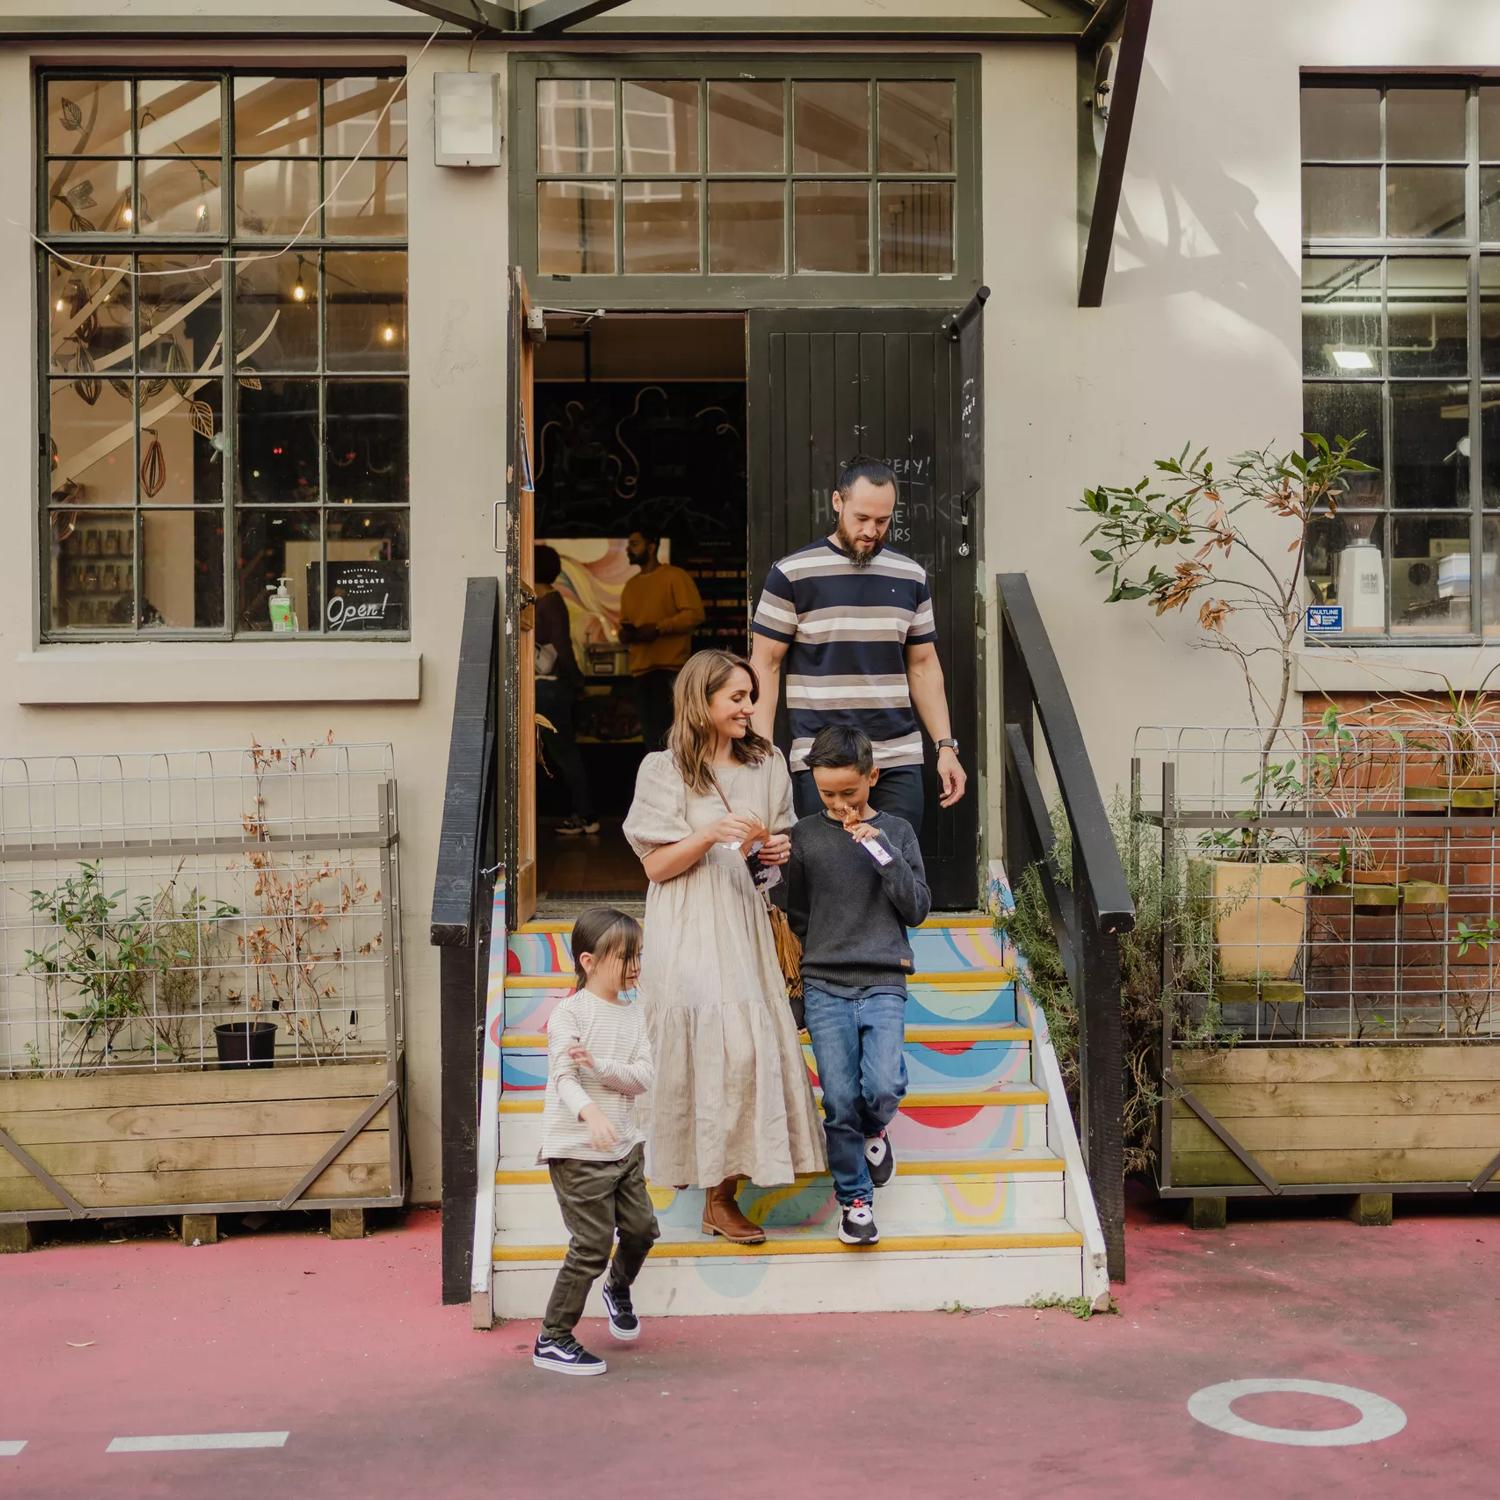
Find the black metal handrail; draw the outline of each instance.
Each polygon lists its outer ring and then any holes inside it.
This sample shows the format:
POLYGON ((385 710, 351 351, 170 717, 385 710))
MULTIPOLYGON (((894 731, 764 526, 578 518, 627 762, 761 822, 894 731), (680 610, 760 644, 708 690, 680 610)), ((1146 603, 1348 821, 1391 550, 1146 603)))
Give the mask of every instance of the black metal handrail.
POLYGON ((431 923, 431 942, 440 948, 441 1146, 442 1180, 442 1279, 445 1304, 469 1299, 474 1205, 477 1188, 478 1113, 490 943, 490 921, 499 856, 498 767, 500 694, 499 671, 499 583, 494 577, 468 579, 462 629, 431 923))
POLYGON ((1011 573, 997 578, 1001 627, 1000 684, 1003 735, 1005 863, 1013 881, 1033 865, 1039 870, 1055 935, 1078 1014, 1080 1140, 1106 1244, 1110 1277, 1123 1280, 1125 1272, 1123 1181, 1123 1057, 1119 936, 1135 927, 1135 909, 1113 834, 1067 687, 1025 574, 1011 573), (1047 802, 1035 765, 1035 728, 1040 725, 1071 836, 1071 870, 1060 870, 1047 802))

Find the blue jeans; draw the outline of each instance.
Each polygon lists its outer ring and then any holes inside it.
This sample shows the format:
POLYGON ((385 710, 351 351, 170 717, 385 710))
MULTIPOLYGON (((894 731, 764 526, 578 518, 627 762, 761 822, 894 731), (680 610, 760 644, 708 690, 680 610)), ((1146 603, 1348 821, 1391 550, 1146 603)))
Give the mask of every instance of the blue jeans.
POLYGON ((904 1055, 905 991, 896 989, 871 991, 859 999, 843 998, 820 988, 815 979, 804 980, 805 1014, 822 1089, 828 1159, 840 1204, 846 1205, 860 1198, 872 1202, 873 1189, 864 1152, 865 1140, 878 1135, 896 1114, 907 1087, 907 1070, 904 1055))

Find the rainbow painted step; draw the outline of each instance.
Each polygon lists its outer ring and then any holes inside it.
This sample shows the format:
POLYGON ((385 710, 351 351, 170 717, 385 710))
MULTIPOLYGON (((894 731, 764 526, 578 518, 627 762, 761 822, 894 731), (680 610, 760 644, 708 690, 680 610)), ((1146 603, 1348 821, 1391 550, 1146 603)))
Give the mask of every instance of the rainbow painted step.
MULTIPOLYGON (((998 1153, 1047 1144, 1046 1094, 1029 1084, 1017 1084, 981 1093, 908 1094, 889 1130, 899 1160, 921 1161, 993 1156, 998 1153)), ((541 1096, 505 1094, 500 1101, 500 1148, 503 1156, 534 1160, 541 1141, 541 1096)))
MULTIPOLYGON (((975 970, 1010 968, 1015 956, 995 930, 989 916, 958 916, 932 919, 910 933, 916 973, 963 974, 975 970)), ((533 922, 511 936, 509 943, 508 975, 572 975, 573 965, 569 940, 571 922, 533 922)))
MULTIPOLYGON (((919 977, 909 984, 906 1025, 969 1025, 992 1026, 1015 1025, 1017 1016, 1014 981, 1010 970, 996 969, 951 976, 919 977)), ((508 1033, 543 1033, 557 1002, 574 989, 572 975, 509 975, 505 995, 505 1025, 508 1033)))
MULTIPOLYGON (((981 1228, 1015 1229, 1040 1219, 1061 1219, 1065 1213, 1064 1167, 1062 1161, 1042 1148, 978 1161, 910 1163, 875 1196, 881 1231, 896 1234, 949 1233, 981 1228)), ((746 1184, 739 1192, 740 1207, 752 1221, 772 1230, 820 1226, 826 1234, 836 1233, 838 1207, 831 1180, 825 1173, 771 1189, 746 1184)), ((549 1232, 563 1241, 568 1237, 545 1171, 519 1159, 503 1162, 496 1182, 506 1190, 497 1201, 498 1229, 549 1232)), ((651 1188, 661 1227, 691 1229, 701 1221, 703 1202, 701 1189, 651 1188)))
MULTIPOLYGON (((979 1092, 1030 1078, 1030 1031, 1020 1027, 907 1027, 905 1050, 910 1090, 914 1092, 979 1092)), ((545 1033, 507 1032, 501 1036, 501 1076, 504 1089, 508 1094, 545 1092, 548 1067, 545 1033)), ((816 1061, 810 1043, 803 1048, 810 1080, 817 1085, 816 1061)))
MULTIPOLYGON (((1072 1162, 1077 1150, 1066 1127, 1053 1139, 1058 1105, 1047 1089, 1060 1090, 1041 1018, 1017 987, 1015 954, 995 933, 989 916, 937 917, 911 934, 916 966, 907 1002, 905 1050, 910 1090, 889 1130, 898 1163, 896 1177, 876 1194, 880 1246, 856 1250, 837 1241, 837 1205, 830 1178, 820 1174, 778 1187, 742 1186, 740 1205, 769 1232, 765 1247, 744 1247, 701 1236, 702 1191, 652 1186, 662 1237, 635 1292, 642 1315, 933 1309, 952 1306, 1018 1305, 1036 1294, 1076 1297, 1085 1291, 1085 1253, 1072 1162)), ((507 965, 503 997, 494 972, 486 1056, 487 1075, 503 1085, 498 1101, 499 1157, 495 1174, 492 1311, 502 1317, 536 1317, 546 1302, 567 1237, 544 1168, 536 1166, 546 1068, 545 1027, 559 998, 573 988, 567 923, 529 924, 496 957, 507 965)), ((803 1046, 809 1081, 817 1089, 816 1063, 810 1046, 803 1046)), ((588 1316, 602 1313, 596 1287, 588 1316)))
MULTIPOLYGON (((736 1314, 936 1310, 950 1307, 1019 1305, 1035 1295, 1075 1298, 1082 1290, 1081 1234, 1062 1219, 1043 1219, 1022 1228, 922 1234, 883 1233, 878 1246, 850 1248, 820 1227, 775 1232, 762 1247, 742 1247, 702 1236, 696 1227, 666 1229, 634 1288, 633 1301, 643 1317, 736 1314)), ((540 1232, 498 1231, 494 1247, 493 1310, 499 1317, 534 1318, 548 1299, 564 1242, 540 1232)), ((586 1318, 601 1318, 603 1311, 597 1284, 586 1307, 586 1318)), ((579 1330, 584 1343, 598 1343, 603 1329, 585 1324, 579 1330)))

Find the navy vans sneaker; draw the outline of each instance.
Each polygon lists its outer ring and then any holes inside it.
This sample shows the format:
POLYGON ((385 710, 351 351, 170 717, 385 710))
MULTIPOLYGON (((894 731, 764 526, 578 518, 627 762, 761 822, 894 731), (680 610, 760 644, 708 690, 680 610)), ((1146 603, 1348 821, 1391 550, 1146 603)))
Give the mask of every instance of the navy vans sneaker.
POLYGON ((533 1365, 539 1368, 574 1375, 592 1376, 604 1374, 607 1369, 606 1362, 583 1348, 570 1333, 553 1339, 539 1336, 534 1346, 533 1365))
POLYGON ((894 1156, 886 1131, 882 1131, 878 1136, 866 1139, 864 1150, 871 1181, 874 1187, 881 1188, 888 1184, 895 1170, 894 1156))
POLYGON ((640 1320, 633 1308, 628 1288, 615 1288, 606 1282, 602 1294, 609 1321, 610 1332, 615 1339, 622 1341, 634 1341, 640 1337, 640 1320))

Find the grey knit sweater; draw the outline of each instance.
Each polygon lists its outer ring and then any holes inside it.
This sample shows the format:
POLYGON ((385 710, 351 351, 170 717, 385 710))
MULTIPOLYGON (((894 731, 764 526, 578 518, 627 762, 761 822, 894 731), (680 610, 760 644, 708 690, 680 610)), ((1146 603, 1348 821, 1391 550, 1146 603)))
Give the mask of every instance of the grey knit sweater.
POLYGON ((805 978, 853 987, 903 986, 914 965, 907 930, 926 920, 932 902, 917 838, 910 824, 891 813, 877 813, 870 821, 880 834, 879 846, 891 858, 882 865, 840 825, 821 812, 802 819, 792 830, 792 855, 787 868, 787 912, 791 927, 803 944, 802 973, 805 978))

